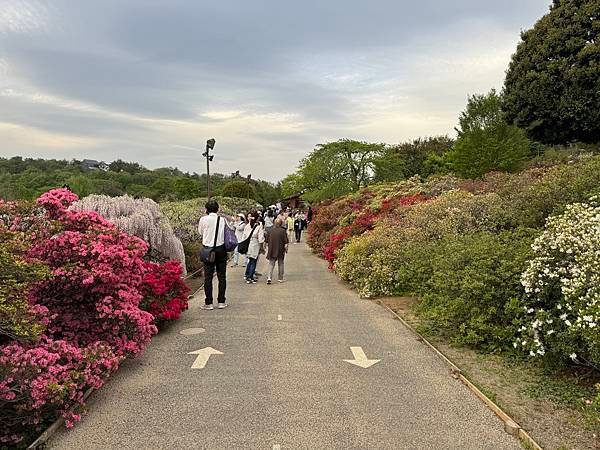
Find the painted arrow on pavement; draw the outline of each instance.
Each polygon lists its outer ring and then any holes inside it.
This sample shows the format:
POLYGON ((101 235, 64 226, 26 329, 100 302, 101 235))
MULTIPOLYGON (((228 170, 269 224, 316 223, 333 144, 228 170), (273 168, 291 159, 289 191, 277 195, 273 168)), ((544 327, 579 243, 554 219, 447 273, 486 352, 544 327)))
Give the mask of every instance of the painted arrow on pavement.
POLYGON ((369 360, 361 347, 350 347, 354 357, 354 360, 344 360, 344 361, 362 368, 368 368, 381 361, 380 359, 369 360))
POLYGON ((215 354, 222 355, 223 353, 211 347, 207 347, 205 348, 190 352, 187 354, 193 354, 197 355, 195 360, 190 369, 201 369, 205 367, 211 355, 215 354))

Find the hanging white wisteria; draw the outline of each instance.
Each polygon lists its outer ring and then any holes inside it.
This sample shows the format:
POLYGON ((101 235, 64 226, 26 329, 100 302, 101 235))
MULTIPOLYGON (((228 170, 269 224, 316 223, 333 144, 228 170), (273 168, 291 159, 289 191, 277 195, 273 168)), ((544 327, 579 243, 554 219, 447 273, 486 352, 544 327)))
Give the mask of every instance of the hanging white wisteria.
POLYGON ((94 211, 117 226, 120 230, 140 238, 147 242, 152 250, 156 251, 165 258, 179 261, 186 273, 185 257, 182 243, 174 233, 168 218, 163 215, 158 204, 150 199, 136 199, 129 196, 111 197, 103 195, 90 195, 73 204, 70 209, 81 211, 89 210, 94 211))

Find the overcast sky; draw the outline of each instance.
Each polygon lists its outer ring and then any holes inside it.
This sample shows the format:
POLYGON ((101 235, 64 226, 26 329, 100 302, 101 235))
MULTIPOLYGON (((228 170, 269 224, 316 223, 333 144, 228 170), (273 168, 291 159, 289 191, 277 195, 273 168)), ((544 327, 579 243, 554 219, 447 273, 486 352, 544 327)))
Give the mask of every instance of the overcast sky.
POLYGON ((275 181, 294 171, 299 160, 320 143, 344 138, 393 143, 425 135, 452 134, 459 113, 465 106, 467 95, 501 87, 510 55, 514 52, 521 30, 530 28, 547 10, 551 0, 333 0, 76 0, 26 1, 0 0, 0 156, 20 155, 47 158, 88 158, 109 161, 119 158, 152 167, 176 166, 188 172, 205 170, 201 155, 207 138, 217 139, 213 170, 224 173, 236 171, 275 181))

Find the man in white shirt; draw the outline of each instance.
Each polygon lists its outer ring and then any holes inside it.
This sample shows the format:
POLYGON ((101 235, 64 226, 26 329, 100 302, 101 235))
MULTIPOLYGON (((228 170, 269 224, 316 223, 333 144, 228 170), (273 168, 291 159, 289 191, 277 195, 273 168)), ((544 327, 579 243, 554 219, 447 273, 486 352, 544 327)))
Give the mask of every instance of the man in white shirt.
POLYGON ((219 310, 227 307, 225 295, 226 291, 226 281, 227 253, 225 247, 225 226, 227 226, 225 218, 217 216, 219 206, 216 201, 211 199, 206 204, 207 215, 201 218, 198 225, 198 230, 202 238, 202 242, 204 247, 214 248, 215 254, 215 261, 211 263, 204 262, 204 281, 205 303, 200 309, 213 310, 213 276, 216 269, 218 281, 218 296, 217 298, 219 310))

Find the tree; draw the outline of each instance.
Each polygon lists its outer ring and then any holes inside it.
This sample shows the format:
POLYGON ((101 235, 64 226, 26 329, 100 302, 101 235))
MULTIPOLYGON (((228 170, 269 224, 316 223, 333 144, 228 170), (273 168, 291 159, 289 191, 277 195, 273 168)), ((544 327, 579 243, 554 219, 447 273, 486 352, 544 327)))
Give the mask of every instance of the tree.
POLYGON ((575 141, 594 143, 600 141, 600 48, 598 40, 600 29, 600 0, 554 0, 549 13, 542 17, 531 30, 522 33, 520 42, 509 66, 504 86, 504 110, 508 121, 526 129, 530 138, 549 144, 559 144, 575 141))
POLYGON ((264 206, 275 204, 282 196, 281 188, 280 184, 275 185, 272 183, 261 180, 256 181, 256 200, 264 206))
POLYGON ((493 89, 486 95, 474 95, 469 97, 466 110, 461 113, 459 120, 458 138, 449 157, 454 171, 460 176, 467 178, 478 178, 491 171, 497 170, 511 172, 519 169, 529 153, 530 143, 524 131, 516 126, 507 124, 503 117, 501 109, 501 98, 493 89))
POLYGON ((235 180, 227 183, 223 188, 222 192, 222 196, 227 197, 247 198, 256 199, 256 190, 254 186, 248 182, 240 180, 235 180))
POLYGON ((304 187, 302 177, 299 173, 294 173, 286 176, 281 182, 281 193, 282 197, 286 198, 296 194, 301 193, 304 187))
POLYGON ((134 162, 126 162, 119 159, 114 161, 109 164, 109 170, 115 172, 126 172, 133 175, 134 174, 148 170, 139 164, 134 162))
POLYGON ((311 202, 318 201, 334 197, 358 190, 366 185, 372 180, 376 159, 380 157, 384 148, 384 144, 376 144, 343 139, 337 141, 319 145, 305 158, 301 162, 295 177, 287 178, 283 184, 284 193, 291 194, 289 190, 292 186, 296 192, 305 191, 304 198, 311 202))
POLYGON ((393 181, 407 179, 415 175, 419 175, 424 178, 432 174, 440 171, 444 171, 442 160, 443 156, 450 150, 454 142, 449 136, 437 136, 433 137, 420 138, 393 146, 386 147, 381 157, 375 161, 375 181, 393 181))

